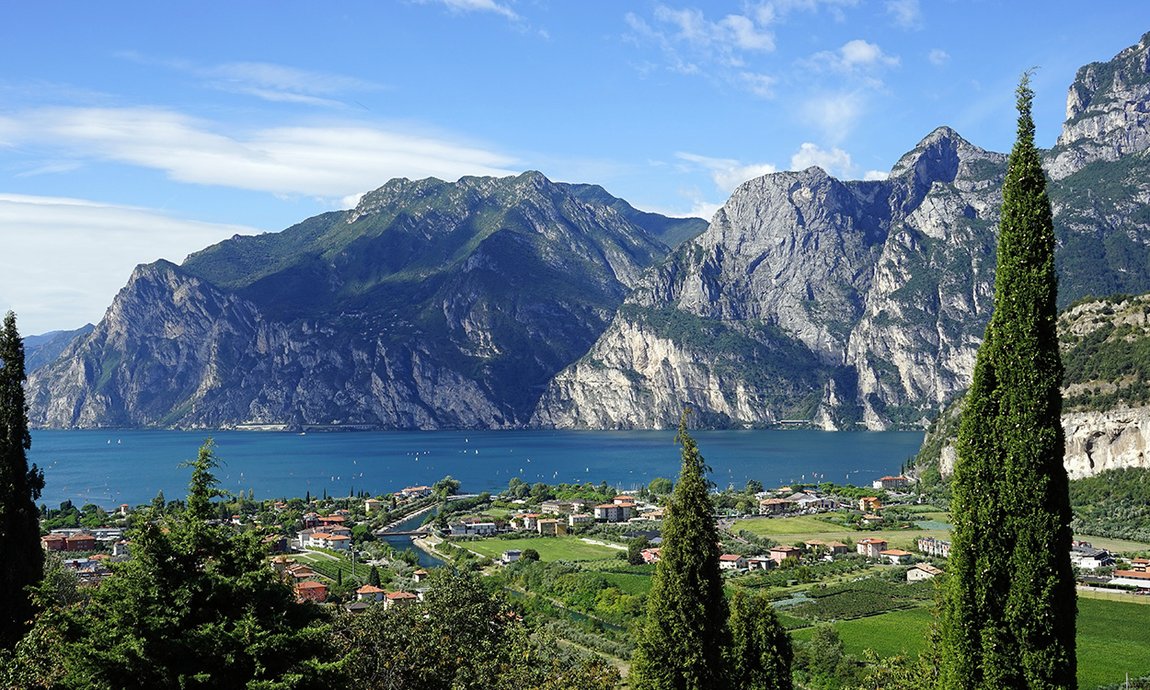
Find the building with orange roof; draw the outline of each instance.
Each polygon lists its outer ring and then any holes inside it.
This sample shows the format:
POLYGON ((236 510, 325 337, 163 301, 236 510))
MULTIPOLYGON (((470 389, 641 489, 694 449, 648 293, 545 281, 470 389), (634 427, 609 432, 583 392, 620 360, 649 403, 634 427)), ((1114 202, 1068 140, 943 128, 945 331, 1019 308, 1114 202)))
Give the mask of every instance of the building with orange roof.
POLYGON ((328 594, 328 586, 318 581, 311 580, 307 580, 296 583, 294 590, 299 601, 311 601, 319 603, 325 602, 328 594))

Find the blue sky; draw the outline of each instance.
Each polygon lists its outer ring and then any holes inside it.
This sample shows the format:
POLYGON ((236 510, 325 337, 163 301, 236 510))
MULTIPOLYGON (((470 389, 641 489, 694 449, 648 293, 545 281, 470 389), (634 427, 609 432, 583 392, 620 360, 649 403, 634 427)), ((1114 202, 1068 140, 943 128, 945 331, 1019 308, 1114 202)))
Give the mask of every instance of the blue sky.
POLYGON ((968 0, 776 0, 737 2, 642 2, 515 0, 164 2, 5 2, 0 19, 0 309, 14 309, 25 335, 97 321, 135 265, 164 258, 178 262, 189 252, 238 233, 277 231, 316 213, 353 206, 359 195, 395 177, 455 179, 462 175, 507 175, 534 168, 559 181, 596 183, 644 210, 709 217, 739 182, 767 172, 819 165, 843 179, 881 176, 935 126, 949 125, 977 146, 1008 151, 1014 136, 1013 90, 1022 71, 1037 65, 1035 111, 1039 145, 1053 146, 1063 117, 1067 89, 1079 65, 1110 58, 1150 29, 1150 2, 1011 2, 968 0))

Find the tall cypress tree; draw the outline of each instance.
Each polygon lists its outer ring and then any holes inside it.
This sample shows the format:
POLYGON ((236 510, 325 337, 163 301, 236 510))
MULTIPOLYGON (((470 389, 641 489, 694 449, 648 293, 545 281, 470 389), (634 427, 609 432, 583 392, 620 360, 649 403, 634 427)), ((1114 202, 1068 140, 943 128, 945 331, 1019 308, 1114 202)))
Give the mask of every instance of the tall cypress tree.
POLYGON ((1005 178, 998 248, 994 311, 979 352, 959 431, 952 500, 953 533, 946 601, 943 608, 943 679, 949 688, 1076 688, 1075 620, 1076 608, 1074 581, 1069 556, 1071 541, 1068 481, 1063 465, 1064 441, 1060 420, 1062 370, 1056 332, 1056 283, 1052 213, 1039 154, 1035 146, 1028 74, 1023 76, 1017 91, 1018 131, 1005 178))
POLYGON ((705 476, 709 470, 686 426, 687 412, 682 415, 676 440, 682 447, 682 465, 679 479, 674 489, 663 526, 660 556, 648 598, 647 618, 639 636, 629 679, 632 687, 638 689, 705 689, 726 687, 723 669, 723 650, 727 642, 727 603, 724 597, 719 566, 718 532, 709 495, 711 484, 705 476))
POLYGON ((5 317, 0 335, 0 590, 5 603, 0 608, 0 647, 9 649, 19 640, 32 613, 31 601, 25 587, 39 582, 43 575, 43 557, 39 537, 39 514, 35 502, 39 497, 44 484, 42 472, 34 465, 29 469, 26 453, 31 445, 23 384, 26 379, 23 344, 16 327, 15 316, 10 310, 5 317))

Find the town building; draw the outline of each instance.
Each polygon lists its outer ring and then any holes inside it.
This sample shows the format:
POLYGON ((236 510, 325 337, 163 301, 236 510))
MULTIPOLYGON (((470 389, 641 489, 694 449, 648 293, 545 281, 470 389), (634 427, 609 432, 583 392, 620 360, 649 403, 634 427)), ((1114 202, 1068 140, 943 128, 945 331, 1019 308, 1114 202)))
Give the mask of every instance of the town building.
POLYGON ((401 591, 395 592, 387 593, 384 602, 385 608, 390 608, 393 606, 414 604, 418 599, 418 595, 408 592, 401 591))
POLYGON ((872 482, 872 488, 886 490, 894 490, 906 488, 910 485, 911 481, 908 477, 901 475, 896 476, 885 476, 872 482))
POLYGON ((628 520, 632 517, 634 509, 634 505, 630 503, 609 503, 594 506, 594 516, 597 521, 606 522, 623 522, 628 520))
POLYGON ((562 536, 567 534, 567 526, 566 522, 553 518, 542 518, 537 521, 537 527, 539 534, 547 536, 562 536))
POLYGON ((737 554, 722 554, 719 558, 719 566, 721 570, 726 570, 739 571, 747 569, 747 561, 744 556, 737 554))
POLYGON ((931 564, 927 563, 914 564, 907 572, 906 577, 907 582, 916 582, 932 578, 938 575, 942 574, 942 570, 931 564))
POLYGON ((796 547, 785 545, 773 547, 769 550, 769 556, 776 564, 781 565, 788 559, 798 559, 801 555, 802 551, 796 547))
POLYGON ((949 558, 950 550, 951 545, 949 541, 942 540, 931 537, 922 537, 917 540, 916 544, 919 551, 927 555, 940 558, 949 558))
POLYGON ((567 515, 568 526, 573 527, 579 525, 592 523, 595 521, 593 514, 583 513, 579 513, 575 514, 567 515))
POLYGON ((881 558, 882 551, 886 550, 887 542, 884 540, 876 538, 866 538, 856 543, 856 552, 868 558, 872 558, 876 559, 881 558))
POLYGON ((908 563, 913 557, 913 553, 900 549, 885 549, 880 552, 879 556, 894 565, 900 565, 908 563))

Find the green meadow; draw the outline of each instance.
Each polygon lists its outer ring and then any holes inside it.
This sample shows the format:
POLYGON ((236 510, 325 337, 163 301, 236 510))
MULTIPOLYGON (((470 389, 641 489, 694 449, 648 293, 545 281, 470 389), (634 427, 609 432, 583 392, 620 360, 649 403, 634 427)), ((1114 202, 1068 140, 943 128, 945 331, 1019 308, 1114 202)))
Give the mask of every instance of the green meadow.
MULTIPOLYGON (((1079 597, 1078 625, 1078 676, 1080 689, 1087 690, 1124 681, 1127 671, 1132 678, 1150 674, 1150 610, 1138 603, 1079 597)), ((918 654, 925 645, 932 619, 930 608, 920 607, 835 623, 848 653, 860 656, 865 649, 872 649, 880 656, 918 654)), ((808 639, 813 632, 813 627, 792 632, 796 639, 808 639)))
POLYGON ((482 555, 497 559, 507 550, 515 550, 536 549, 542 561, 582 561, 597 560, 614 557, 621 550, 605 546, 586 542, 576 537, 550 537, 515 539, 489 539, 466 542, 458 542, 457 545, 466 548, 482 555))

